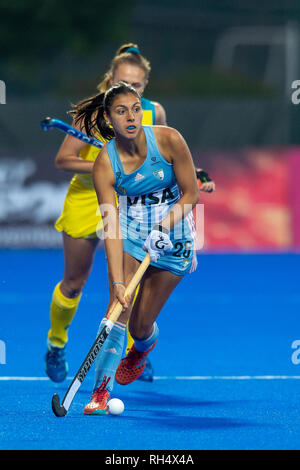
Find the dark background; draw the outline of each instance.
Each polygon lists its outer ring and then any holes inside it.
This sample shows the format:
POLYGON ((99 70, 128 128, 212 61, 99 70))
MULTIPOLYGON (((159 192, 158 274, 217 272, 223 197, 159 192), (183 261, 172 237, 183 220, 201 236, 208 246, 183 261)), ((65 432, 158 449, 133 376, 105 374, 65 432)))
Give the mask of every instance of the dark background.
MULTIPOLYGON (((0 78, 6 84, 6 104, 0 104, 0 176, 3 183, 1 195, 6 198, 13 186, 20 188, 19 198, 24 202, 22 191, 36 183, 51 183, 53 190, 57 189, 57 205, 50 210, 47 202, 49 217, 41 217, 41 224, 51 224, 61 209, 62 195, 71 174, 56 171, 53 161, 64 135, 56 131, 47 134, 40 129, 39 122, 46 116, 56 117, 70 123, 67 113, 72 103, 94 93, 118 47, 123 43, 136 42, 144 56, 150 60, 152 67, 149 84, 144 94, 147 98, 160 102, 166 108, 168 124, 180 130, 188 142, 197 165, 212 171, 211 152, 237 152, 235 158, 241 158, 240 151, 246 148, 284 147, 298 143, 298 107, 291 102, 292 82, 300 78, 299 67, 300 7, 297 1, 265 0, 260 1, 216 0, 159 1, 135 0, 107 2, 92 0, 84 2, 76 0, 50 0, 41 3, 35 0, 0 1, 0 78)), ((22 223, 38 225, 38 215, 31 219, 32 206, 24 203, 18 206, 15 196, 0 205, 0 222, 4 228, 22 223)))

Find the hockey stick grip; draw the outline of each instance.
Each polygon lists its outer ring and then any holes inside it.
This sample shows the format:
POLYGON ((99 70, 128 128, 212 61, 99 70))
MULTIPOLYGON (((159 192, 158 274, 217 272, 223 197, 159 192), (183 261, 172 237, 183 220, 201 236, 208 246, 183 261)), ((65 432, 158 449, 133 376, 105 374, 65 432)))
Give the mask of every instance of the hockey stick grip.
MULTIPOLYGON (((147 253, 144 259, 125 290, 124 297, 127 295, 133 296, 132 295, 135 291, 139 283, 150 263, 150 257, 149 253, 147 253)), ((109 315, 108 318, 112 323, 115 323, 120 315, 122 311, 122 306, 120 302, 118 302, 109 315)))

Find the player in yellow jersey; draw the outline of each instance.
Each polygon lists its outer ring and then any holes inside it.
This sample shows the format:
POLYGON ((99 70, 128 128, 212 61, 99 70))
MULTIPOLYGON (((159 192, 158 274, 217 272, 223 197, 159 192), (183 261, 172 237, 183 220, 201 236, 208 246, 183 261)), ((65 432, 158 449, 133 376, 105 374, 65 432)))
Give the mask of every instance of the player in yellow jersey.
MULTIPOLYGON (((60 382, 64 380, 68 371, 68 366, 65 355, 68 338, 68 329, 77 310, 83 288, 91 271, 95 253, 99 239, 96 232, 102 229, 102 221, 98 207, 97 197, 92 182, 92 170, 94 162, 99 152, 97 148, 90 146, 68 135, 64 140, 57 154, 55 162, 57 168, 75 173, 70 183, 61 215, 55 224, 55 228, 62 232, 63 240, 65 265, 63 279, 55 286, 50 307, 50 328, 47 338, 47 353, 45 359, 45 367, 47 375, 55 382, 60 382)), ((75 107, 77 116, 81 109, 88 110, 91 116, 101 104, 104 92, 111 86, 123 80, 132 86, 142 95, 148 82, 151 67, 147 59, 142 56, 136 44, 125 44, 119 48, 104 79, 98 86, 98 94, 79 103, 75 107)), ((166 113, 161 104, 142 98, 143 118, 143 125, 166 125, 166 113)), ((141 380, 152 380, 153 370, 149 361, 141 380)), ((203 179, 202 190, 209 191, 214 190, 214 183, 209 179, 203 179)), ((127 350, 134 342, 127 331, 127 350)), ((100 140, 105 141, 98 132, 95 136, 100 140)), ((109 292, 113 292, 109 276, 109 292)), ((77 127, 74 121, 72 126, 77 127)))

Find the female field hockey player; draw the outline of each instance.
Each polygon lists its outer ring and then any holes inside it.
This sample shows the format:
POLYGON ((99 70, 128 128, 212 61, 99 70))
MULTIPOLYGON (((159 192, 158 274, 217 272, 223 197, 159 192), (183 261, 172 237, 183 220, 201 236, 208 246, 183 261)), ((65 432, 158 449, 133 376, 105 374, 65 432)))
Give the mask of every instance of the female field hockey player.
MULTIPOLYGON (((75 172, 67 193, 62 213, 55 225, 56 229, 62 232, 63 239, 65 266, 63 280, 58 283, 54 290, 50 307, 50 328, 47 339, 47 352, 45 360, 45 367, 47 375, 55 382, 60 382, 64 380, 68 371, 68 366, 65 355, 66 346, 68 339, 68 329, 78 308, 82 290, 91 271, 95 253, 99 240, 95 231, 101 228, 102 223, 98 208, 98 203, 92 180, 92 170, 94 162, 100 150, 85 144, 67 135, 56 157, 56 166, 60 169, 75 172)), ((113 84, 123 80, 132 85, 141 95, 146 87, 151 69, 150 64, 147 59, 142 56, 136 44, 124 44, 118 50, 104 79, 98 86, 99 93, 87 101, 92 112, 101 102, 104 92, 113 84)), ((165 110, 161 105, 142 98, 143 116, 143 124, 166 124, 165 110)), ((152 379, 152 367, 148 363, 148 371, 144 379, 152 379)), ((96 137, 105 142, 101 135, 97 132, 96 137)))
MULTIPOLYGON (((68 338, 68 329, 78 308, 82 290, 91 271, 95 253, 99 239, 96 233, 97 229, 101 229, 102 221, 98 208, 97 197, 93 186, 91 174, 99 149, 85 144, 68 135, 59 150, 56 159, 56 165, 59 169, 75 172, 70 184, 66 197, 62 213, 55 225, 56 229, 62 232, 64 249, 65 266, 63 279, 55 286, 50 307, 50 328, 47 339, 47 352, 45 360, 45 367, 47 375, 55 382, 60 382, 64 380, 67 374, 68 366, 65 355, 68 338)), ((93 97, 78 104, 78 109, 89 108, 91 115, 103 100, 103 93, 112 85, 121 80, 131 84, 141 96, 147 84, 151 68, 149 63, 141 54, 136 44, 125 44, 119 48, 104 79, 98 86, 99 93, 93 97)), ((158 103, 154 103, 142 97, 143 124, 151 125, 155 124, 166 125, 166 114, 164 108, 158 103)), ((199 171, 199 178, 202 182, 201 190, 208 191, 214 189, 214 185, 205 172, 199 171)), ((150 362, 147 360, 147 366, 140 379, 145 380, 152 380, 153 372, 150 362)), ((132 338, 127 331, 127 337, 128 349, 132 344, 132 338)), ((105 142, 105 138, 98 132, 95 137, 105 142)), ((109 288, 112 293, 112 287, 109 282, 109 288)), ((78 110, 75 105, 75 115, 78 110)), ((77 127, 74 121, 73 126, 77 127)))
MULTIPOLYGON (((95 381, 92 397, 84 410, 84 414, 105 414, 115 378, 119 384, 128 384, 139 378, 146 365, 146 358, 157 342, 159 331, 156 320, 163 306, 184 275, 195 270, 197 265, 194 247, 195 232, 192 209, 199 200, 199 190, 192 158, 189 149, 182 136, 174 129, 163 126, 142 126, 142 105, 140 97, 134 88, 121 81, 105 93, 103 104, 95 119, 102 136, 109 140, 96 159, 93 169, 93 179, 104 223, 104 240, 109 272, 113 288, 113 293, 107 313, 116 301, 121 301, 123 311, 112 329, 105 345, 96 358, 95 381), (136 300, 131 308, 131 298, 124 298, 125 287, 133 276, 147 251, 152 261, 141 281, 136 300), (123 348, 124 331, 128 320, 130 333, 135 342, 125 357, 120 361, 123 348), (119 199, 119 209, 116 202, 115 191, 119 199)), ((86 117, 83 112, 79 119, 86 117)))

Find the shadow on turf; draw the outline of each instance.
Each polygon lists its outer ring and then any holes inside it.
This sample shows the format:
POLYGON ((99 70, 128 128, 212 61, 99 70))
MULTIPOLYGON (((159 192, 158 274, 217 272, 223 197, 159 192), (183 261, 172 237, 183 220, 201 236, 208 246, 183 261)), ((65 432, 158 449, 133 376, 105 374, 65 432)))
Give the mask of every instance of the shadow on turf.
MULTIPOLYGON (((147 391, 141 390, 132 391, 130 394, 122 392, 118 389, 117 393, 112 395, 124 400, 126 412, 121 417, 107 416, 107 419, 120 419, 126 422, 134 424, 135 422, 140 423, 141 417, 150 426, 181 430, 212 429, 227 429, 247 427, 269 427, 269 424, 252 422, 248 420, 240 420, 235 418, 215 416, 199 416, 205 407, 224 407, 241 404, 245 407, 250 400, 204 401, 192 399, 191 397, 186 398, 182 395, 163 393, 152 390, 147 391), (190 415, 192 410, 194 415, 190 415)), ((72 407, 73 409, 70 413, 72 419, 83 418, 83 409, 85 402, 85 398, 83 403, 74 403, 72 407)), ((83 389, 78 392, 84 399, 84 395, 88 396, 92 393, 88 389, 83 389)), ((94 419, 99 420, 99 416, 95 417, 85 417, 85 419, 92 420, 94 419)))
POLYGON ((126 405, 126 410, 121 417, 109 415, 105 417, 101 416, 84 416, 82 413, 83 405, 76 404, 70 414, 70 419, 86 419, 87 421, 100 422, 104 419, 113 420, 123 424, 128 423, 128 426, 140 425, 141 417, 143 422, 149 429, 153 427, 159 429, 164 427, 170 430, 186 431, 197 430, 208 430, 240 428, 251 427, 270 427, 270 424, 259 423, 227 417, 219 417, 195 416, 178 414, 174 411, 163 410, 163 403, 160 409, 155 410, 151 410, 144 408, 145 402, 142 407, 138 409, 134 409, 126 405))
POLYGON ((126 402, 127 406, 131 403, 136 405, 137 401, 137 396, 142 397, 138 399, 142 406, 154 406, 160 408, 164 407, 171 408, 185 407, 190 406, 190 407, 199 406, 214 406, 218 405, 222 406, 231 404, 232 403, 236 404, 241 403, 246 404, 246 400, 237 400, 231 401, 227 400, 221 401, 208 401, 196 399, 190 398, 192 397, 185 398, 184 395, 176 395, 167 393, 163 393, 152 391, 147 392, 143 391, 136 391, 128 395, 123 395, 120 393, 118 393, 118 397, 126 402))
MULTIPOLYGON (((168 428, 176 428, 181 430, 202 429, 213 429, 242 427, 265 426, 260 423, 258 424, 247 421, 238 421, 232 418, 212 417, 187 416, 177 415, 171 415, 164 413, 160 410, 159 413, 151 417, 143 415, 143 421, 146 422, 156 424, 160 428, 164 426, 168 428)), ((134 417, 132 416, 124 416, 124 418, 129 421, 140 421, 141 417, 139 416, 134 417)))
MULTIPOLYGON (((114 390, 111 397, 117 397, 126 403, 126 408, 130 407, 130 411, 139 411, 141 408, 131 408, 132 404, 136 407, 137 403, 140 403, 142 408, 149 407, 155 407, 159 409, 164 408, 192 407, 199 406, 203 407, 208 406, 229 406, 227 405, 242 403, 245 407, 247 402, 251 402, 251 400, 236 400, 212 401, 194 399, 189 396, 187 399, 184 395, 177 395, 169 393, 163 393, 152 390, 148 391, 140 390, 131 391, 131 393, 122 393, 122 388, 116 391, 114 390)), ((86 395, 88 400, 92 393, 92 386, 91 389, 80 389, 77 393, 77 395, 86 395)), ((55 392, 60 394, 62 399, 67 389, 60 386, 55 386, 55 392)))

